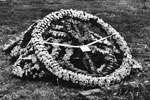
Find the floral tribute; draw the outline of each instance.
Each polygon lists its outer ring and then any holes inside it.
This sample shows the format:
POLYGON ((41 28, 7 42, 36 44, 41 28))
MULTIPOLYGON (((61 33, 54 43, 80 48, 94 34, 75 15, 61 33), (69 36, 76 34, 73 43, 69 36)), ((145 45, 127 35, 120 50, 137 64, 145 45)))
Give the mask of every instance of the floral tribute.
POLYGON ((131 55, 130 50, 123 38, 112 26, 106 23, 98 17, 88 13, 82 11, 72 10, 73 9, 66 10, 62 10, 50 13, 41 20, 39 20, 32 24, 26 31, 22 32, 22 34, 10 43, 5 44, 4 48, 5 52, 9 53, 13 61, 13 66, 12 73, 19 77, 26 77, 31 76, 34 78, 40 78, 49 73, 50 73, 61 79, 77 84, 84 86, 98 86, 98 87, 111 85, 119 82, 127 76, 129 76, 133 70, 139 69, 142 70, 142 66, 138 62, 133 59, 131 55))

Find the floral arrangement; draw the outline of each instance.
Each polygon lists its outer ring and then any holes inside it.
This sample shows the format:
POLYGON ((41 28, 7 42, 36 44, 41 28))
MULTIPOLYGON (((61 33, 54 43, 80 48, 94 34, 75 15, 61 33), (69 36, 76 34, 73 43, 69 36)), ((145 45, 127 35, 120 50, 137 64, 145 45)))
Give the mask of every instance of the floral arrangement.
POLYGON ((82 11, 72 10, 73 9, 67 10, 63 10, 62 10, 51 13, 42 19, 37 21, 30 26, 19 38, 17 36, 16 40, 11 40, 11 43, 5 44, 4 50, 9 53, 14 62, 13 67, 12 73, 17 76, 22 77, 32 76, 34 78, 38 77, 40 78, 47 74, 47 73, 51 73, 57 77, 62 79, 66 81, 70 81, 76 84, 87 86, 100 86, 98 87, 114 84, 119 82, 126 77, 130 75, 132 70, 138 69, 142 70, 142 66, 138 62, 133 59, 131 55, 130 50, 123 38, 119 33, 108 24, 98 17, 88 13, 82 11), (99 32, 95 31, 98 30, 99 32))

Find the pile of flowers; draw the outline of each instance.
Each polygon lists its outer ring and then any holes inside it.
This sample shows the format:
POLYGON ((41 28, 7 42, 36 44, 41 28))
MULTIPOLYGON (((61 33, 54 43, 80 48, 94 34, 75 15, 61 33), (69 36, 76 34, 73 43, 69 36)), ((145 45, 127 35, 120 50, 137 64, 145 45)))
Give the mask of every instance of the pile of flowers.
POLYGON ((100 86, 98 87, 114 84, 119 82, 127 76, 130 75, 132 70, 138 69, 142 70, 142 66, 136 61, 132 57, 129 48, 121 35, 111 26, 98 17, 88 13, 81 11, 73 10, 71 9, 67 10, 63 10, 53 12, 46 16, 41 20, 39 20, 34 23, 24 32, 18 37, 14 40, 7 44, 5 44, 4 49, 7 53, 9 53, 14 62, 13 67, 12 73, 17 76, 22 77, 26 77, 31 76, 34 78, 40 78, 49 73, 53 74, 53 75, 66 81, 70 81, 76 84, 87 86, 100 86))

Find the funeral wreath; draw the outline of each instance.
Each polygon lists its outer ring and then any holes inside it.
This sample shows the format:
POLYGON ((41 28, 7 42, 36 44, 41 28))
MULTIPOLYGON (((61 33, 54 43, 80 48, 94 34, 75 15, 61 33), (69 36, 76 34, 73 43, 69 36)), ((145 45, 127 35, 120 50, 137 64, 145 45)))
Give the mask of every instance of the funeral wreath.
POLYGON ((142 70, 142 66, 135 60, 133 59, 128 46, 123 37, 110 25, 104 22, 103 20, 96 16, 83 11, 71 10, 73 9, 63 10, 50 13, 42 19, 37 21, 30 26, 26 31, 22 32, 22 34, 14 40, 9 43, 5 44, 4 49, 10 55, 13 60, 13 66, 12 73, 19 77, 24 77, 31 76, 34 78, 38 77, 39 78, 43 77, 45 74, 50 73, 66 81, 70 81, 73 83, 78 84, 84 86, 97 86, 101 87, 102 86, 114 84, 119 82, 131 74, 132 70, 142 70))

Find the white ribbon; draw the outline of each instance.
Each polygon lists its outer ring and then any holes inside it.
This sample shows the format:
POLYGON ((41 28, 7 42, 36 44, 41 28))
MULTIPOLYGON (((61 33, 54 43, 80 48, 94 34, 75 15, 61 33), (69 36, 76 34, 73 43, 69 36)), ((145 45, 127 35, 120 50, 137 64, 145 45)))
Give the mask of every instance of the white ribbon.
POLYGON ((115 34, 113 34, 108 36, 97 40, 85 45, 77 46, 66 44, 56 43, 52 43, 44 41, 45 44, 49 44, 53 45, 66 47, 73 48, 81 48, 83 46, 89 46, 99 42, 108 38, 109 38, 115 34))

